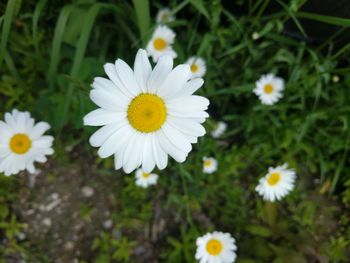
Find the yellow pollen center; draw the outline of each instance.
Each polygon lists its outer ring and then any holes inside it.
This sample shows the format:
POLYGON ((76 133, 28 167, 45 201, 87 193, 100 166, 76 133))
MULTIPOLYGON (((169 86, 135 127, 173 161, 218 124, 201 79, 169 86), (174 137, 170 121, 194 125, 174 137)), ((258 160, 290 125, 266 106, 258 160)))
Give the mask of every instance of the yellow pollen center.
POLYGON ((13 152, 17 154, 25 154, 31 148, 32 142, 30 138, 26 134, 22 134, 18 133, 19 134, 15 134, 10 140, 10 148, 12 151, 13 152))
POLYGON ((199 68, 197 64, 192 64, 190 68, 193 73, 197 72, 199 68))
POLYGON ((161 50, 165 49, 167 45, 167 42, 162 38, 156 38, 153 43, 155 49, 160 51, 161 50))
POLYGON ((222 250, 223 247, 221 242, 219 240, 215 239, 212 239, 207 242, 206 247, 207 252, 211 255, 215 255, 216 256, 220 254, 222 250))
POLYGON ((266 84, 264 87, 264 92, 268 94, 269 94, 273 92, 273 86, 270 84, 266 84))
POLYGON ((143 173, 143 177, 146 178, 148 178, 150 175, 150 173, 143 173))
POLYGON ((204 161, 204 166, 206 167, 210 167, 212 164, 212 160, 209 159, 204 161))
POLYGON ((281 177, 280 173, 271 173, 268 178, 267 181, 269 185, 273 186, 275 185, 280 181, 281 177))
POLYGON ((159 96, 153 94, 143 93, 134 98, 128 106, 127 115, 128 120, 132 127, 141 132, 148 133, 153 132, 161 128, 164 123, 166 119, 167 114, 167 110, 165 105, 163 101, 159 96))

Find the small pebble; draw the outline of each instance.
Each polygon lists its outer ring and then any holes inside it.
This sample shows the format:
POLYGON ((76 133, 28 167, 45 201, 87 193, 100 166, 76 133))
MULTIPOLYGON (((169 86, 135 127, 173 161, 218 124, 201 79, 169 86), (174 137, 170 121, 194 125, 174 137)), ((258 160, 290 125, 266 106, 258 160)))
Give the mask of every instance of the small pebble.
POLYGON ((83 196, 85 197, 89 197, 93 196, 94 192, 94 189, 88 186, 83 186, 85 187, 82 187, 81 191, 83 196))
POLYGON ((106 229, 110 229, 112 227, 113 223, 114 222, 110 219, 108 219, 103 222, 103 227, 106 229))
POLYGON ((67 241, 64 245, 64 250, 69 251, 73 250, 74 248, 74 243, 71 241, 67 241))
POLYGON ((49 227, 51 227, 52 223, 50 218, 44 218, 42 222, 43 225, 49 227))

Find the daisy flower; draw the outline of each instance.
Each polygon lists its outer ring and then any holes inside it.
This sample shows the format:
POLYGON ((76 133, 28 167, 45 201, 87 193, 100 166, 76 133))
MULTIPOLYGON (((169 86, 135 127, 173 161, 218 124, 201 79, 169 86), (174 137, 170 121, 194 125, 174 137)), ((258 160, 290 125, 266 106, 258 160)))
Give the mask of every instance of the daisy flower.
POLYGON ((202 77, 205 75, 206 71, 206 64, 203 58, 199 57, 190 57, 185 63, 189 65, 190 65, 191 70, 192 74, 192 78, 201 77, 202 77))
POLYGON ((256 190, 263 198, 264 200, 273 202, 281 199, 289 193, 294 187, 296 176, 296 172, 292 169, 287 169, 287 164, 283 164, 285 165, 275 167, 275 168, 271 167, 268 169, 268 173, 262 178, 259 180, 259 184, 257 185, 256 190))
POLYGON ((215 130, 213 130, 211 134, 213 138, 218 138, 222 136, 226 131, 227 127, 227 124, 225 122, 219 121, 221 122, 218 122, 216 127, 215 130))
POLYGON ((256 87, 253 91, 259 98, 262 103, 263 104, 270 105, 274 104, 280 100, 283 97, 284 83, 283 79, 275 76, 274 74, 266 74, 268 75, 263 75, 256 83, 256 87))
POLYGON ((163 55, 169 55, 173 58, 176 58, 177 56, 176 52, 173 50, 172 45, 174 41, 174 39, 176 35, 171 29, 164 25, 158 25, 153 34, 151 39, 148 44, 147 47, 148 56, 152 56, 153 62, 157 62, 159 58, 163 55))
POLYGON ((136 182, 135 183, 136 185, 141 187, 146 188, 149 186, 154 185, 156 184, 158 179, 158 175, 153 173, 146 173, 141 169, 137 169, 135 174, 136 178, 136 182))
POLYGON ((201 237, 197 238, 196 245, 197 243, 197 249, 195 257, 201 263, 231 263, 235 262, 236 258, 236 254, 235 252, 237 249, 234 238, 228 233, 216 232, 216 231, 212 233, 208 233, 201 237))
POLYGON ((90 144, 95 147, 99 147, 98 154, 102 159, 114 155, 116 169, 123 168, 125 172, 129 173, 141 166, 144 172, 150 173, 156 165, 160 170, 166 168, 168 161, 168 154, 178 162, 184 162, 192 148, 192 144, 197 142, 197 138, 205 134, 205 130, 202 124, 209 115, 205 111, 210 103, 208 99, 192 94, 205 83, 201 78, 190 80, 191 74, 189 66, 182 64, 173 69, 173 59, 169 54, 161 57, 152 71, 152 69, 145 50, 140 49, 136 56, 133 70, 123 61, 119 59, 113 64, 107 63, 104 67, 109 79, 98 77, 93 81, 90 97, 100 108, 91 112, 84 117, 84 124, 92 126, 104 126, 91 136, 90 144))
POLYGON ((7 176, 19 173, 21 171, 26 170, 31 173, 35 174, 34 162, 38 162, 43 163, 47 161, 46 155, 50 155, 54 153, 52 146, 54 138, 51 136, 43 135, 50 127, 49 123, 43 122, 35 123, 34 119, 31 117, 29 112, 20 112, 15 109, 10 113, 5 113, 5 121, 0 121, 0 172, 3 172, 7 176))
POLYGON ((156 18, 156 22, 161 24, 170 23, 168 22, 173 22, 175 20, 175 16, 174 16, 169 8, 165 7, 165 8, 160 9, 157 14, 156 18))
POLYGON ((213 173, 217 170, 218 164, 217 160, 211 157, 203 157, 203 172, 206 173, 210 174, 213 173))

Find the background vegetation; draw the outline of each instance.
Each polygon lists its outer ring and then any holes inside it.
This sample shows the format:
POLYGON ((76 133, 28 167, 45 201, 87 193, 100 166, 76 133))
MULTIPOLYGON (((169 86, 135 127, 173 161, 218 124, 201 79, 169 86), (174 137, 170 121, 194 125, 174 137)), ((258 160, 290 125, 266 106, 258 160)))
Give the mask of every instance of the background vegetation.
POLYGON ((45 165, 33 184, 33 178, 26 174, 10 177, 0 176, 0 262, 109 262, 194 262, 195 239, 211 230, 229 232, 237 239, 239 263, 259 262, 349 262, 350 258, 350 199, 349 154, 350 90, 348 30, 350 19, 340 18, 335 14, 315 13, 313 9, 320 5, 317 1, 297 0, 219 1, 190 0, 180 1, 104 1, 84 0, 68 1, 28 0, 1 1, 0 34, 0 116, 14 108, 30 111, 36 119, 47 121, 52 125, 51 134, 55 136, 55 156, 45 165), (135 186, 133 174, 126 176, 114 171, 111 159, 103 160, 97 158, 96 150, 88 145, 88 138, 95 129, 83 128, 82 117, 94 107, 87 95, 94 76, 104 76, 103 64, 121 58, 131 64, 138 48, 144 47, 154 28, 156 12, 164 5, 171 7, 177 19, 169 25, 177 34, 175 45, 178 56, 176 63, 182 63, 191 55, 199 55, 206 59, 208 69, 204 86, 198 93, 211 99, 210 118, 206 125, 208 133, 213 129, 217 121, 225 121, 230 126, 222 139, 216 140, 207 135, 195 146, 186 163, 180 165, 173 163, 160 173, 159 185, 145 190, 135 186), (273 210, 253 191, 259 178, 264 175, 268 167, 285 163, 295 168, 298 176, 296 189, 273 210), (252 92, 255 82, 261 75, 272 72, 286 79, 286 88, 283 99, 274 106, 263 106, 252 92), (214 156, 219 162, 219 170, 210 176, 202 173, 202 156, 214 156), (56 191, 62 197, 61 212, 45 211, 40 207, 56 191), (84 185, 94 189, 94 195, 87 199, 80 194, 84 185), (113 221, 111 228, 103 225, 106 218, 113 221))

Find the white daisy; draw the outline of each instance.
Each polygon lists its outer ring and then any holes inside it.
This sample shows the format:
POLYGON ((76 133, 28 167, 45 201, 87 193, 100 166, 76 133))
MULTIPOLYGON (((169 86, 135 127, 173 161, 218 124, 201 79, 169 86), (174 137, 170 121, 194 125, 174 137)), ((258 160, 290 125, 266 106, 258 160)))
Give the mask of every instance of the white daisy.
POLYGON ((158 179, 158 175, 153 173, 146 173, 141 169, 137 169, 135 174, 136 178, 136 180, 135 184, 141 187, 146 188, 149 186, 154 185, 156 184, 158 179))
POLYGON ((208 99, 192 94, 203 85, 203 79, 196 79, 190 80, 191 74, 189 66, 182 64, 173 69, 173 60, 171 56, 165 55, 160 58, 153 71, 150 64, 145 50, 140 49, 136 56, 133 70, 123 61, 119 59, 113 64, 107 63, 104 67, 109 79, 98 77, 94 79, 90 97, 100 108, 91 112, 84 117, 84 124, 92 126, 104 126, 91 136, 90 141, 92 146, 101 148, 97 152, 102 159, 114 155, 116 169, 123 168, 125 172, 130 173, 141 165, 144 172, 150 173, 156 165, 160 170, 166 168, 169 155, 179 162, 184 162, 192 148, 192 144, 197 142, 197 137, 205 135, 205 130, 202 124, 209 115, 204 111, 208 108, 209 103, 208 99))
POLYGON ((157 14, 156 18, 156 22, 161 24, 170 23, 168 22, 173 22, 175 20, 175 16, 174 16, 169 8, 165 7, 165 8, 160 9, 157 14))
POLYGON ((213 130, 211 134, 213 138, 218 138, 222 136, 226 131, 227 127, 227 124, 225 122, 219 121, 221 122, 218 122, 216 127, 215 130, 213 130))
POLYGON ((174 39, 176 35, 171 29, 164 25, 158 25, 153 34, 151 39, 148 44, 147 47, 148 56, 152 56, 153 62, 157 62, 159 58, 163 55, 169 55, 173 58, 176 58, 177 56, 176 52, 173 50, 172 45, 174 41, 174 39))
POLYGON ((292 169, 287 169, 287 164, 283 164, 285 165, 274 167, 276 168, 270 167, 268 173, 264 177, 259 180, 259 184, 257 185, 256 190, 263 198, 265 200, 273 202, 281 199, 289 193, 294 187, 296 176, 296 172, 292 169))
POLYGON ((46 155, 50 155, 54 153, 52 148, 53 138, 52 136, 43 135, 50 127, 49 123, 43 122, 35 123, 34 119, 31 117, 29 112, 20 112, 15 109, 10 113, 5 113, 5 122, 0 120, 0 172, 4 172, 6 176, 19 173, 21 171, 26 170, 31 173, 35 173, 34 161, 42 163, 47 161, 46 155))
POLYGON ((197 238, 196 245, 197 243, 197 249, 195 257, 201 263, 231 263, 235 262, 236 258, 236 254, 235 252, 237 249, 234 238, 228 233, 216 232, 216 231, 212 233, 208 233, 201 237, 197 238))
POLYGON ((203 157, 203 172, 206 173, 210 174, 213 173, 217 170, 218 164, 217 160, 211 157, 203 157))
POLYGON ((206 64, 204 60, 200 57, 190 57, 186 62, 186 64, 190 65, 191 70, 192 74, 192 78, 201 77, 202 77, 205 75, 206 71, 206 64))
POLYGON ((275 77, 274 74, 266 74, 268 75, 263 75, 256 83, 256 87, 253 91, 259 98, 262 103, 262 104, 271 105, 277 102, 283 97, 284 83, 283 79, 278 77, 275 77))

